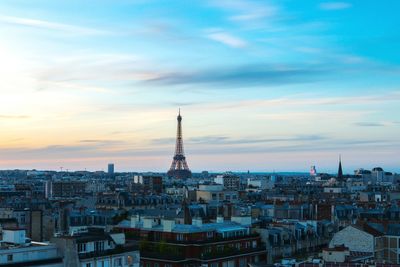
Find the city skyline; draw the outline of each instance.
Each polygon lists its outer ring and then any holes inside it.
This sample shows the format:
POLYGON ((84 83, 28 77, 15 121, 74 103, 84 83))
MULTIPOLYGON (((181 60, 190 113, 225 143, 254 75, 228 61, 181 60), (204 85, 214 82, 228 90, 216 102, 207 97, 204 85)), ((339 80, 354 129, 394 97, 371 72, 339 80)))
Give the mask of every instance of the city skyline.
POLYGON ((29 168, 58 170, 60 166, 72 170, 87 170, 105 169, 110 161, 115 163, 116 171, 167 171, 174 152, 177 110, 181 108, 184 121, 183 138, 188 163, 193 171, 309 171, 310 166, 316 165, 317 171, 335 173, 341 153, 344 173, 351 173, 354 169, 380 166, 389 171, 399 172, 400 125, 398 108, 400 100, 400 58, 396 45, 400 40, 397 30, 400 26, 396 11, 400 6, 398 1, 387 1, 384 5, 375 1, 282 1, 172 1, 166 4, 161 1, 89 1, 37 1, 18 0, 0 2, 0 93, 0 169, 29 168))

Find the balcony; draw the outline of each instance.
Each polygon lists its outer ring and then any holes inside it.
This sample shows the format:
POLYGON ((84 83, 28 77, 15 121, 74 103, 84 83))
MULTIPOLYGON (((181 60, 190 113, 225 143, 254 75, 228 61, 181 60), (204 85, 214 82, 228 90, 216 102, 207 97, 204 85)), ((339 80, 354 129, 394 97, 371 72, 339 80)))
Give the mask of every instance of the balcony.
POLYGON ((232 248, 228 248, 220 251, 216 250, 212 251, 208 253, 203 253, 201 257, 201 259, 207 260, 211 259, 215 259, 223 257, 235 256, 245 254, 259 252, 267 252, 265 246, 258 246, 254 248, 240 249, 232 248))
POLYGON ((113 255, 120 254, 128 252, 139 251, 139 246, 135 244, 127 244, 123 246, 117 246, 117 247, 113 249, 105 250, 99 251, 101 250, 83 253, 79 253, 78 255, 80 259, 85 259, 97 257, 101 257, 113 255))
POLYGON ((141 251, 140 253, 140 257, 143 258, 148 258, 165 260, 176 261, 180 261, 185 260, 186 257, 185 256, 183 253, 183 252, 175 254, 173 253, 161 253, 157 251, 149 251, 145 250, 147 251, 141 251))
MULTIPOLYGON (((252 239, 260 237, 259 234, 255 233, 256 234, 250 234, 246 235, 227 238, 218 237, 202 239, 203 240, 185 240, 167 239, 163 240, 162 237, 157 238, 157 237, 152 236, 148 236, 146 240, 150 242, 161 242, 163 241, 167 243, 174 244, 187 244, 185 245, 194 244, 205 244, 221 242, 227 242, 237 240, 248 239, 252 239)), ((129 241, 129 239, 139 241, 141 238, 139 234, 137 233, 132 233, 126 232, 126 237, 129 241)))
POLYGON ((197 255, 193 255, 189 257, 185 254, 184 250, 180 249, 179 246, 176 246, 165 243, 153 243, 147 242, 145 246, 141 245, 141 257, 145 258, 149 258, 162 260, 181 261, 188 259, 198 261, 216 259, 224 257, 237 256, 246 254, 251 253, 262 252, 267 253, 265 246, 258 246, 254 248, 240 249, 229 247, 224 247, 224 249, 219 251, 217 249, 207 253, 202 253, 197 255))

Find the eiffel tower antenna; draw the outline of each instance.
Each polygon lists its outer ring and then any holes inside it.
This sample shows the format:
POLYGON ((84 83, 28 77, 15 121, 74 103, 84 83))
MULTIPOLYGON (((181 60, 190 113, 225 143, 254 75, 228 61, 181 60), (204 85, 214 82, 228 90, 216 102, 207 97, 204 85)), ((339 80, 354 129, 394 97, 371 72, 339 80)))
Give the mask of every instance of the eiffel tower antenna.
POLYGON ((183 145, 182 132, 182 117, 180 113, 180 107, 179 109, 177 119, 178 124, 177 125, 177 134, 176 141, 175 152, 171 166, 167 174, 170 177, 172 177, 180 179, 186 179, 191 177, 191 172, 187 164, 186 159, 184 153, 183 145))

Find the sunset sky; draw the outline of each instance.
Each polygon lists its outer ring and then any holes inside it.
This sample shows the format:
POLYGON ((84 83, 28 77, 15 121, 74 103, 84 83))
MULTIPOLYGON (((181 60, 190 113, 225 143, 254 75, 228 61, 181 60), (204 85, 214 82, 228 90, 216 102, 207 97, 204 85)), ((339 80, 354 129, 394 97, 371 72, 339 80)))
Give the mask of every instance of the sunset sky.
POLYGON ((2 0, 0 7, 0 169, 35 169, 106 170, 108 162, 114 162, 116 171, 168 171, 174 151, 178 107, 182 110, 184 143, 188 164, 192 171, 308 171, 312 164, 321 172, 336 172, 340 153, 345 173, 352 173, 354 169, 380 166, 389 171, 400 172, 400 0, 357 0, 340 2, 304 0, 249 1, 241 0, 184 0, 178 1, 136 0, 2 0))

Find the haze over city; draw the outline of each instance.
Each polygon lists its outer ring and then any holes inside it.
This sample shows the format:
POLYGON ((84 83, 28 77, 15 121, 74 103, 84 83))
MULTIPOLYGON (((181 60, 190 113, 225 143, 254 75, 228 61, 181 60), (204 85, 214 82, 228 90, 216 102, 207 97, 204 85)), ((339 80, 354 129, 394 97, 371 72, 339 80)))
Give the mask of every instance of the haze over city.
POLYGON ((12 0, 0 2, 0 169, 43 169, 104 170, 109 162, 114 162, 117 171, 167 171, 174 153, 177 112, 181 108, 185 151, 191 171, 308 171, 311 165, 324 172, 336 172, 340 153, 345 173, 352 173, 354 169, 380 166, 389 171, 399 171, 400 127, 400 54, 398 50, 400 21, 398 17, 399 1, 227 1, 223 0, 213 1, 49 1, 12 0))

